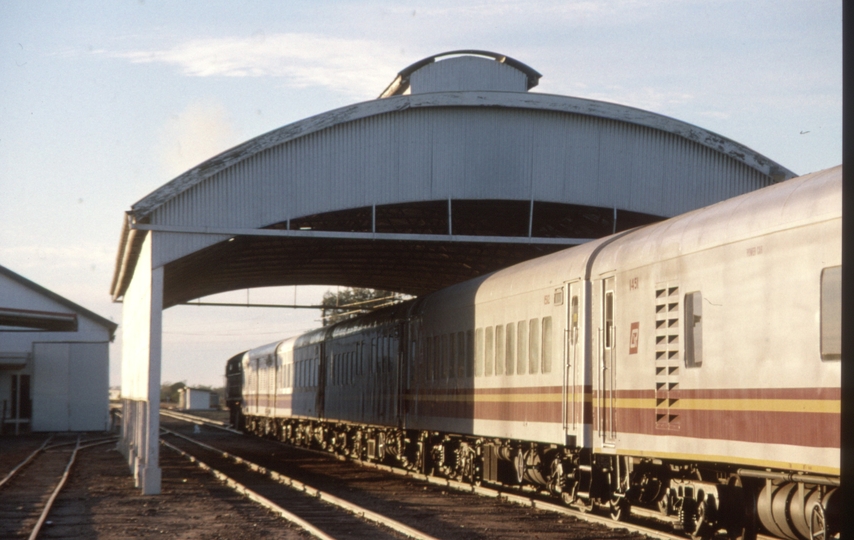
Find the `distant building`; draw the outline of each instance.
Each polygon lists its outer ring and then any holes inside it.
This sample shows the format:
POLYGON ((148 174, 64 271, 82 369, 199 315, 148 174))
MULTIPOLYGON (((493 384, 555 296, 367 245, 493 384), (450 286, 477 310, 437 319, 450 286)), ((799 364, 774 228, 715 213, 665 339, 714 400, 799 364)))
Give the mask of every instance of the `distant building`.
POLYGON ((0 429, 4 433, 18 433, 22 431, 103 431, 109 427, 109 343, 115 338, 116 324, 5 268, 0 265, 0 429))
POLYGON ((207 410, 212 408, 212 399, 216 395, 207 390, 184 387, 179 390, 179 399, 178 408, 184 410, 207 410))

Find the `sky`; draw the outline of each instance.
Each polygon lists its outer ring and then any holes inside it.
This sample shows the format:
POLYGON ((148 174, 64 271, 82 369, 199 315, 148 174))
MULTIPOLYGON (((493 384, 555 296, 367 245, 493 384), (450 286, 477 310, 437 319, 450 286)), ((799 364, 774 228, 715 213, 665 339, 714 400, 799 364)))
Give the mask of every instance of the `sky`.
MULTIPOLYGON (((841 0, 683 0, 445 1, 201 1, 110 0, 92 1, 3 0, 0 4, 0 264, 120 325, 110 352, 110 384, 120 383, 122 308, 109 295, 124 212, 139 200, 188 169, 229 148, 274 129, 335 108, 376 98, 403 68, 423 58, 451 50, 480 48, 513 57, 544 74, 534 92, 574 96, 628 105, 676 118, 728 137, 801 174, 836 166, 842 161, 842 59, 841 0)), ((162 381, 222 386, 225 361, 235 353, 319 326, 319 311, 177 306, 164 311, 162 381)), ((204 299, 211 301, 317 304, 328 286, 233 291, 204 299)))

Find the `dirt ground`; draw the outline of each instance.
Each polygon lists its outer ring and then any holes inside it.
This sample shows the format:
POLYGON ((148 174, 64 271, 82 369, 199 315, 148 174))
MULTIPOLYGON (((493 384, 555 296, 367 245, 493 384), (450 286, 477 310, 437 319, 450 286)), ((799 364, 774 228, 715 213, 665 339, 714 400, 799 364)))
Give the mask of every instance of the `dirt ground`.
MULTIPOLYGON (((222 539, 286 539, 309 538, 301 530, 223 486, 217 480, 166 448, 161 448, 162 494, 158 496, 143 496, 135 486, 125 459, 112 443, 82 450, 64 490, 57 499, 39 538, 94 539, 115 540, 131 538, 222 539)), ((0 479, 45 439, 45 435, 29 435, 20 437, 0 437, 0 479)), ((27 538, 30 532, 21 530, 21 538, 27 538)), ((14 516, 0 516, 0 519, 14 519, 14 516)))
MULTIPOLYGON (((144 497, 136 487, 125 458, 117 451, 115 441, 81 450, 65 488, 58 498, 39 537, 84 539, 171 538, 196 540, 207 539, 285 539, 310 538, 305 532, 226 487, 213 477, 167 447, 160 446, 160 463, 162 475, 162 494, 144 497)), ((610 529, 560 516, 430 486, 409 486, 411 480, 400 479, 393 481, 404 486, 421 513, 437 512, 458 527, 452 536, 445 528, 433 531, 438 537, 489 538, 541 537, 582 538, 636 539, 641 536, 622 529, 610 529)), ((30 434, 16 437, 0 436, 0 479, 46 439, 46 434, 30 434)), ((370 493, 371 486, 381 481, 374 470, 355 468, 362 483, 351 480, 345 490, 370 493)), ((273 454, 265 445, 275 444, 257 439, 244 442, 245 447, 264 446, 255 460, 289 451, 286 447, 273 446, 273 454)), ((402 495, 385 493, 397 504, 376 509, 384 513, 404 504, 402 495)), ((430 533, 426 519, 420 519, 414 526, 430 533)), ((16 538, 27 538, 30 532, 22 525, 16 538)), ((340 480, 311 478, 312 484, 326 481, 335 484, 340 480)), ((317 459, 303 457, 295 460, 312 465, 317 459)), ((15 520, 15 515, 0 515, 0 520, 15 520)), ((88 434, 89 439, 104 438, 103 434, 88 434)), ((344 467, 334 460, 327 467, 344 467)), ((217 420, 221 414, 212 413, 207 415, 217 420)))

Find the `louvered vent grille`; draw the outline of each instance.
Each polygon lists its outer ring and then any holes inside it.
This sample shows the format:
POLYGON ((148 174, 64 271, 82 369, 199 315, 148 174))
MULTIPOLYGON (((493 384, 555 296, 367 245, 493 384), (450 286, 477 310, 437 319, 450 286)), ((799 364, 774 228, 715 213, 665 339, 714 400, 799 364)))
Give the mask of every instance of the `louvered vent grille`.
POLYGON ((680 366, 681 321, 680 296, 678 285, 670 283, 656 285, 655 300, 656 319, 655 375, 656 427, 662 429, 679 429, 679 400, 677 395, 680 366))

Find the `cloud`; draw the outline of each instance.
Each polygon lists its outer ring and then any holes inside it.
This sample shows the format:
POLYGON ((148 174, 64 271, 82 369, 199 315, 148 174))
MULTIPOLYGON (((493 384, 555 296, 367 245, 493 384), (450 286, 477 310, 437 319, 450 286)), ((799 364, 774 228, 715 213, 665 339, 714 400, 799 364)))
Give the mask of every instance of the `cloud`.
POLYGON ((596 22, 613 26, 615 19, 634 20, 658 7, 665 7, 675 4, 684 4, 686 0, 570 0, 561 2, 545 1, 495 0, 477 2, 468 2, 463 4, 454 0, 432 2, 417 8, 397 6, 389 8, 389 12, 394 13, 409 14, 414 17, 440 17, 449 18, 467 17, 492 22, 498 19, 508 19, 509 23, 518 22, 518 18, 567 23, 585 23, 596 22))
POLYGON ((299 88, 321 86, 335 89, 343 93, 361 98, 373 98, 384 89, 405 62, 393 49, 377 41, 350 39, 303 33, 279 33, 269 35, 258 33, 250 37, 232 37, 193 39, 166 49, 140 50, 110 54, 134 63, 164 64, 178 68, 184 75, 194 77, 281 77, 287 86, 299 88))
POLYGON ((716 120, 728 120, 732 116, 730 112, 716 111, 699 111, 699 116, 716 120))
POLYGON ((18 245, 4 246, 2 250, 3 265, 29 280, 89 309, 102 316, 109 318, 121 312, 117 304, 112 303, 108 292, 111 275, 115 262, 115 254, 112 244, 106 245, 95 240, 75 240, 73 244, 51 244, 49 240, 41 240, 18 245))
POLYGON ((160 138, 156 146, 156 152, 166 177, 174 177, 204 161, 241 142, 243 140, 233 127, 227 109, 216 101, 192 102, 184 110, 170 118, 161 130, 160 138))

